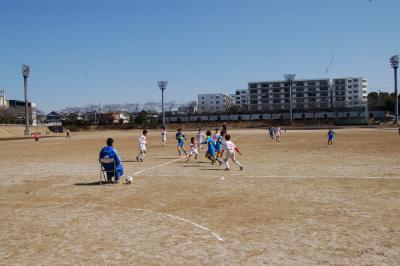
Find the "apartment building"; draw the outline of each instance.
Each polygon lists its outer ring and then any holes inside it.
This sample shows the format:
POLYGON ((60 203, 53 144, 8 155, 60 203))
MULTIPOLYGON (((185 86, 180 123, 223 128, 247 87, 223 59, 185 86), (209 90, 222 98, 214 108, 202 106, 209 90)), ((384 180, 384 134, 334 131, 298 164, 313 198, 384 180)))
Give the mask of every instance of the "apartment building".
POLYGON ((248 95, 248 90, 243 90, 237 89, 234 94, 230 95, 235 98, 235 104, 242 110, 247 110, 248 108, 248 100, 249 102, 248 95))
POLYGON ((216 93, 218 94, 199 94, 198 97, 198 112, 201 113, 211 112, 212 113, 224 112, 226 111, 232 106, 236 104, 235 102, 236 102, 235 98, 226 94, 220 93, 216 93))
MULTIPOLYGON (((360 77, 352 78, 324 79, 318 79, 296 80, 292 83, 292 106, 294 110, 321 109, 328 109, 338 107, 343 107, 350 108, 366 104, 367 98, 367 81, 360 77)), ((279 80, 275 81, 270 81, 248 82, 248 96, 249 110, 266 110, 271 111, 288 110, 290 105, 290 97, 289 82, 279 80)))

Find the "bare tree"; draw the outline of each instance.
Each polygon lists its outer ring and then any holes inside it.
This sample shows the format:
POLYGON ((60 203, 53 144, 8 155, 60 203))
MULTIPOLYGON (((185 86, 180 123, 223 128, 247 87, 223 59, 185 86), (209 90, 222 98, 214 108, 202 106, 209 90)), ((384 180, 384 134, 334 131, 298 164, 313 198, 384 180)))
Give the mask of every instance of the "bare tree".
POLYGON ((146 111, 154 113, 158 111, 160 108, 161 104, 159 102, 155 102, 151 101, 150 102, 146 102, 143 106, 143 109, 146 111))
POLYGON ((68 114, 78 113, 83 111, 83 108, 79 107, 67 107, 63 108, 60 112, 61 113, 64 115, 70 115, 68 114))
POLYGON ((140 111, 141 105, 142 104, 136 103, 125 103, 123 106, 123 110, 128 112, 131 113, 135 113, 140 111))
POLYGON ((122 111, 123 107, 121 104, 107 104, 103 106, 102 110, 106 112, 115 112, 122 111))
POLYGON ((165 108, 171 113, 177 106, 178 105, 174 102, 176 101, 171 101, 164 103, 165 108))
POLYGON ((183 104, 181 104, 180 109, 183 112, 189 114, 193 114, 196 108, 197 104, 197 102, 195 101, 190 101, 190 102, 183 104))
POLYGON ((100 112, 100 105, 89 104, 87 105, 86 106, 82 108, 82 111, 86 113, 89 112, 100 112))

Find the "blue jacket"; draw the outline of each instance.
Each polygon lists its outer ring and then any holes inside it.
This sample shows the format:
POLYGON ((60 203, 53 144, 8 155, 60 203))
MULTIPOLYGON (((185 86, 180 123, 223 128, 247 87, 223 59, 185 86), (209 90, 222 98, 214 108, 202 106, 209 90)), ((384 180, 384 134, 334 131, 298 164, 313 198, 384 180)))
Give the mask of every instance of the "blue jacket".
MULTIPOLYGON (((120 157, 117 151, 111 146, 105 146, 107 147, 103 147, 99 155, 99 160, 103 158, 113 158, 115 162, 116 166, 117 172, 118 177, 117 178, 123 175, 123 166, 122 166, 120 157)), ((104 168, 108 171, 112 171, 113 169, 113 165, 109 164, 102 164, 104 168)), ((112 174, 112 173, 107 172, 107 176, 110 177, 114 176, 112 174)))

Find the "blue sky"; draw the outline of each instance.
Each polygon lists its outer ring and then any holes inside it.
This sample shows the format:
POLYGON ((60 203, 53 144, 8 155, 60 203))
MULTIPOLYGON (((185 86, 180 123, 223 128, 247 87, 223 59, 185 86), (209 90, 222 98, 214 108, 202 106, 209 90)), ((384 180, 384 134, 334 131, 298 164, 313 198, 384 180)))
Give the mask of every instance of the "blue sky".
POLYGON ((165 99, 181 103, 196 99, 198 93, 231 92, 238 88, 245 89, 248 81, 281 79, 284 72, 295 72, 298 78, 309 78, 362 76, 368 79, 370 88, 392 88, 392 73, 388 59, 391 55, 400 53, 400 0, 200 0, 196 1, 186 0, 78 0, 0 0, 0 88, 6 90, 8 99, 23 99, 23 84, 21 74, 21 63, 31 64, 32 73, 29 82, 31 100, 37 103, 39 108, 47 112, 67 106, 83 106, 87 104, 159 101, 160 94, 155 81, 165 79, 169 81, 165 99), (328 74, 325 70, 331 64, 328 74))

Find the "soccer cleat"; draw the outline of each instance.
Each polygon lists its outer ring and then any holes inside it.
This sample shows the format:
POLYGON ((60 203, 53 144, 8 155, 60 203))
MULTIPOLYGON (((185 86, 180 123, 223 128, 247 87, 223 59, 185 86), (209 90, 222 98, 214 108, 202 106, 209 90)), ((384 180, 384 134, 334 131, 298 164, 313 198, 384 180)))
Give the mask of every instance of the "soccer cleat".
POLYGON ((139 161, 139 159, 140 158, 136 157, 136 160, 139 161))
POLYGON ((244 170, 243 169, 243 166, 240 166, 240 171, 244 170))
POLYGON ((223 170, 228 171, 230 170, 230 168, 226 168, 223 170))

